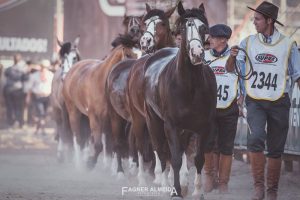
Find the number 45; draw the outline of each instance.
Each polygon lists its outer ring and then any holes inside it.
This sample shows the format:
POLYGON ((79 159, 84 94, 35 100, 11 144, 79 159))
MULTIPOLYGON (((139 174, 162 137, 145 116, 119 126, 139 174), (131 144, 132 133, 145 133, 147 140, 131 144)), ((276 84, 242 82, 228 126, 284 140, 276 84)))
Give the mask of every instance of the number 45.
POLYGON ((217 91, 217 96, 219 100, 223 99, 221 100, 226 101, 228 98, 228 91, 229 87, 228 85, 224 85, 224 88, 223 85, 219 85, 217 91))

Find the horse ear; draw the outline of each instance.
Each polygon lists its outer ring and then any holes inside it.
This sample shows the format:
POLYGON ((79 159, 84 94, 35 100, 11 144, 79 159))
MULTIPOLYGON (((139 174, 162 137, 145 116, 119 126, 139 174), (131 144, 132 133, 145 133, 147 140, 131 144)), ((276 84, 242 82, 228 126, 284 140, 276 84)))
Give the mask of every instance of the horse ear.
POLYGON ((185 10, 183 6, 181 1, 179 1, 178 5, 177 8, 178 6, 177 10, 179 15, 182 16, 184 13, 185 15, 185 10))
POLYGON ((168 17, 166 18, 170 18, 174 11, 175 11, 177 6, 174 6, 174 7, 165 12, 165 15, 168 17))
POLYGON ((80 40, 80 36, 78 35, 74 41, 73 44, 74 48, 77 48, 80 40))
POLYGON ((58 45, 61 47, 63 46, 63 43, 57 38, 59 37, 56 37, 58 45))
POLYGON ((129 19, 129 17, 125 14, 124 13, 123 25, 126 25, 129 19))
POLYGON ((203 11, 204 13, 205 11, 204 4, 202 2, 201 5, 200 4, 199 9, 203 11))
POLYGON ((146 2, 146 8, 147 14, 151 9, 151 8, 146 2))

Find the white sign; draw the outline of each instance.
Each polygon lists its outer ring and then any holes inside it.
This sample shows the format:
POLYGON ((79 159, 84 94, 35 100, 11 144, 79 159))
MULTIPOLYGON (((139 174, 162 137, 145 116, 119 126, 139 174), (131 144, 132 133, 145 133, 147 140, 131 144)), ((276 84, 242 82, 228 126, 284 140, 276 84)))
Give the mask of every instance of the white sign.
POLYGON ((39 38, 30 38, 10 37, 1 37, 0 35, 0 51, 18 51, 22 52, 41 53, 46 53, 47 51, 48 45, 48 41, 47 39, 39 38))
POLYGON ((99 4, 102 10, 106 15, 111 16, 124 16, 125 12, 125 5, 121 6, 123 5, 112 5, 107 1, 109 0, 99 0, 99 4))

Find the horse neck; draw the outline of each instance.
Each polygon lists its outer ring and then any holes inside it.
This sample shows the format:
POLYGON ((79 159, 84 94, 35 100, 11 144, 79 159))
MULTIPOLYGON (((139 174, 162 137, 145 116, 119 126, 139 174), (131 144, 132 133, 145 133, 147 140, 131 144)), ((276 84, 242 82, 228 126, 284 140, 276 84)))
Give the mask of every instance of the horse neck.
POLYGON ((100 74, 108 74, 110 71, 112 67, 113 66, 117 63, 124 59, 124 56, 119 52, 115 52, 116 51, 120 51, 122 50, 114 49, 114 51, 113 50, 112 55, 107 57, 101 65, 103 66, 99 71, 100 74), (103 72, 103 67, 105 68, 103 72))
POLYGON ((168 32, 161 41, 160 39, 159 42, 157 44, 156 48, 157 50, 167 47, 175 47, 175 43, 170 31, 168 31, 168 32))
POLYGON ((186 44, 183 40, 180 48, 176 57, 177 62, 176 63, 175 72, 175 79, 179 82, 184 84, 180 84, 184 87, 185 90, 190 91, 195 89, 194 87, 200 84, 194 84, 195 82, 199 82, 199 80, 202 80, 202 71, 203 71, 201 66, 193 66, 189 59, 188 52, 186 48, 186 44))

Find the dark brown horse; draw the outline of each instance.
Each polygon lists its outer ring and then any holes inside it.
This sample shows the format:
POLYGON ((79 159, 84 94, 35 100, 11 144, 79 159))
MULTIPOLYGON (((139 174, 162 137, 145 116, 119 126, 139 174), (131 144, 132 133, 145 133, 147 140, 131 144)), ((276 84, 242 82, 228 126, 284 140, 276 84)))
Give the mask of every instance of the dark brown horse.
POLYGON ((53 118, 56 123, 56 128, 58 143, 57 155, 58 161, 62 162, 64 160, 64 156, 66 148, 70 151, 72 150, 73 146, 72 136, 70 126, 69 128, 68 118, 62 95, 63 80, 68 71, 69 71, 74 63, 80 60, 79 51, 78 52, 79 37, 77 37, 73 43, 73 44, 69 42, 63 43, 58 40, 58 43, 61 48, 59 54, 61 61, 61 67, 55 72, 54 77, 52 83, 52 89, 50 99, 53 110, 53 118))
POLYGON ((123 25, 125 28, 124 34, 129 34, 132 38, 133 41, 138 43, 142 35, 142 28, 141 26, 142 16, 126 16, 126 15, 124 16, 123 25))
POLYGON ((79 151, 79 145, 81 149, 86 145, 86 141, 82 140, 80 132, 80 120, 82 115, 88 116, 90 128, 91 128, 91 142, 93 146, 93 150, 92 155, 89 156, 88 165, 89 168, 93 168, 97 161, 98 156, 102 149, 102 140, 101 142, 102 133, 108 132, 110 128, 109 120, 107 122, 107 103, 105 95, 105 87, 106 79, 112 67, 117 63, 128 58, 134 58, 137 56, 133 53, 132 48, 135 44, 129 35, 124 35, 121 44, 112 50, 105 60, 102 61, 98 60, 84 60, 79 62, 74 65, 67 75, 63 87, 63 95, 68 112, 71 127, 74 137, 75 147, 75 151, 79 151))
POLYGON ((197 150, 195 158, 195 163, 197 171, 195 182, 195 190, 194 195, 200 195, 200 180, 201 172, 204 162, 204 147, 208 136, 212 127, 212 122, 215 115, 216 101, 216 80, 214 74, 209 66, 203 64, 204 50, 203 43, 205 39, 205 34, 208 30, 208 23, 203 4, 198 8, 189 9, 185 10, 179 1, 178 8, 178 13, 180 17, 177 21, 177 26, 180 28, 182 40, 179 50, 172 48, 166 48, 158 51, 147 60, 143 67, 144 71, 143 81, 139 90, 144 90, 144 106, 148 130, 151 137, 153 148, 161 163, 162 171, 165 171, 165 164, 168 159, 165 154, 164 149, 165 142, 167 141, 171 155, 171 164, 174 171, 174 186, 176 190, 172 195, 181 197, 181 188, 180 183, 184 182, 184 172, 179 174, 180 169, 186 170, 186 163, 181 162, 186 159, 185 152, 188 146, 189 138, 193 132, 197 135, 197 150))
MULTIPOLYGON (((109 111, 112 127, 112 133, 116 142, 117 152, 120 152, 123 143, 122 139, 126 139, 125 134, 125 126, 132 121, 129 108, 128 98, 126 97, 127 93, 127 81, 129 74, 139 70, 134 67, 137 64, 143 63, 150 57, 146 55, 137 60, 133 59, 126 60, 119 63, 115 66, 109 75, 107 81, 107 89, 108 101, 110 102, 109 111), (129 70, 135 70, 132 72, 129 70)), ((141 41, 145 39, 151 42, 143 45, 144 49, 153 51, 165 47, 174 46, 168 20, 176 8, 176 6, 165 12, 157 9, 151 9, 147 3, 146 8, 147 12, 143 19, 146 26, 146 36, 143 34, 141 41), (154 37, 150 38, 147 38, 149 34, 154 37), (146 46, 150 44, 150 47, 146 46)), ((149 155, 153 154, 151 148, 150 140, 148 133, 144 133, 145 127, 144 125, 142 132, 143 136, 137 139, 143 140, 138 144, 144 144, 139 146, 140 153, 143 154, 145 159, 149 160, 149 155)), ((131 145, 131 155, 133 154, 135 136, 141 134, 130 135, 131 145)), ((120 161, 118 164, 118 172, 124 172, 120 161)), ((142 161, 139 168, 143 167, 142 161)), ((132 160, 132 157, 129 159, 132 160)))

